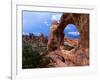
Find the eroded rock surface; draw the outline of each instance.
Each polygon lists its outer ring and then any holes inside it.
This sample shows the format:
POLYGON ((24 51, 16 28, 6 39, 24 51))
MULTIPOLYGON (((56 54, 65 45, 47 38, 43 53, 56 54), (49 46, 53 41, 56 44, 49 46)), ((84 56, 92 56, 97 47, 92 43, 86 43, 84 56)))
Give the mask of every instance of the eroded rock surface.
POLYGON ((52 61, 56 64, 54 65, 59 67, 64 66, 80 66, 89 65, 89 14, 84 14, 68 13, 63 13, 62 17, 61 15, 60 23, 58 23, 55 21, 53 22, 51 26, 50 33, 48 41, 48 45, 47 46, 49 51, 49 55, 52 59, 52 61), (60 48, 63 46, 64 40, 64 30, 66 26, 67 25, 71 23, 71 24, 75 24, 79 30, 80 34, 80 38, 79 38, 77 46, 74 46, 74 49, 73 49, 69 51, 65 50, 65 52, 63 48, 60 48))

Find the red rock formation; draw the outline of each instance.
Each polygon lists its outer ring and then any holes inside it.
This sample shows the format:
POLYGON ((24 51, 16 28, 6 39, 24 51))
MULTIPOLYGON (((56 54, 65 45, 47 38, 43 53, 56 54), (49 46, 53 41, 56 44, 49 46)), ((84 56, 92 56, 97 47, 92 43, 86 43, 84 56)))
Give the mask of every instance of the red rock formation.
POLYGON ((57 21, 53 21, 51 26, 50 29, 50 34, 49 34, 47 47, 49 51, 53 51, 53 50, 57 49, 58 45, 57 38, 56 30, 57 32, 58 22, 57 21))
MULTIPOLYGON (((55 40, 55 44, 53 44, 52 38, 49 38, 48 43, 48 48, 52 48, 53 47, 49 45, 56 45, 57 48, 56 51, 57 49, 60 51, 56 52, 54 50, 54 54, 58 53, 60 57, 61 57, 66 61, 64 62, 65 64, 67 60, 67 64, 69 62, 74 64, 72 65, 77 65, 75 66, 79 65, 77 66, 89 65, 89 14, 84 14, 68 13, 64 13, 61 17, 61 18, 60 22, 55 30, 51 32, 52 36, 55 36, 55 38, 53 37, 54 42, 55 40), (60 48, 61 45, 62 47, 62 43, 63 43, 65 39, 64 38, 64 30, 66 26, 67 25, 69 24, 73 24, 77 26, 76 27, 79 29, 80 35, 80 37, 78 41, 78 46, 74 49, 72 51, 71 50, 69 54, 65 53, 64 53, 60 50, 59 50, 60 48)), ((77 40, 75 42, 70 40, 66 40, 71 43, 75 43, 77 40)), ((58 63, 57 60, 56 58, 56 62, 58 63)), ((58 60, 60 63, 61 61, 60 59, 60 61, 58 60)), ((61 66, 63 65, 58 65, 61 66)), ((53 57, 52 59, 54 59, 53 57)))
POLYGON ((59 40, 60 44, 63 39, 62 35, 63 37, 64 34, 63 33, 66 26, 67 25, 71 23, 71 24, 75 24, 77 28, 78 28, 80 33, 80 37, 79 42, 81 47, 84 48, 89 48, 89 14, 82 14, 68 13, 64 13, 61 18, 60 25, 59 23, 58 30, 58 42, 59 40))
POLYGON ((72 46, 76 46, 78 43, 79 39, 70 39, 66 37, 64 37, 64 42, 66 42, 72 45, 72 46))
MULTIPOLYGON (((56 40, 57 42, 58 45, 63 45, 62 44, 64 40, 64 30, 66 26, 67 25, 71 23, 71 24, 75 24, 77 28, 78 28, 80 33, 79 46, 83 48, 89 48, 89 14, 83 14, 69 13, 64 13, 61 17, 60 23, 58 25, 56 21, 54 22, 53 23, 51 27, 54 27, 56 24, 56 29, 52 28, 54 29, 50 30, 51 31, 50 34, 51 34, 50 37, 53 36, 52 37, 52 38, 48 38, 50 39, 48 41, 48 45, 51 45, 52 43, 52 39, 53 38, 54 38, 53 35, 54 37, 55 35, 55 39, 58 39, 56 40)), ((57 47, 59 48, 60 46, 57 47)))

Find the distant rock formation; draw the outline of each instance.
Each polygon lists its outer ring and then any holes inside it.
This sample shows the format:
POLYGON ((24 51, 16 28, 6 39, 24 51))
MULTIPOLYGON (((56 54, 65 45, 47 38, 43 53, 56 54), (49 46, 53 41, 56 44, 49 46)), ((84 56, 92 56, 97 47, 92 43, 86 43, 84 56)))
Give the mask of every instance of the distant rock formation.
POLYGON ((41 35, 39 37, 39 42, 43 43, 47 43, 48 41, 46 37, 45 37, 43 33, 41 33, 41 35))
POLYGON ((64 42, 66 42, 72 46, 74 47, 78 45, 79 39, 72 39, 65 37, 64 38, 64 42))

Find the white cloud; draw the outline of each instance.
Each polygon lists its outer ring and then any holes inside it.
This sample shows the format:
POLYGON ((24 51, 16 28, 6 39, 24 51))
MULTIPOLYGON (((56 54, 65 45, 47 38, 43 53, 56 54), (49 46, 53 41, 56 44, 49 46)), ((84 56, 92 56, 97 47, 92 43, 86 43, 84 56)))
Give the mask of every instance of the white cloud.
POLYGON ((24 32, 21 34, 25 35, 29 35, 29 33, 24 32))
POLYGON ((80 35, 80 33, 78 32, 68 32, 68 34, 75 35, 80 35))
POLYGON ((52 15, 51 20, 61 21, 60 20, 61 14, 57 14, 59 15, 52 15))
POLYGON ((42 34, 38 32, 34 32, 32 33, 38 36, 40 36, 42 34))
POLYGON ((46 21, 44 21, 44 24, 47 26, 49 26, 49 23, 46 21))
MULTIPOLYGON (((42 34, 38 32, 33 32, 34 35, 40 36, 42 34)), ((27 33, 23 32, 23 35, 29 35, 29 33, 27 33)))

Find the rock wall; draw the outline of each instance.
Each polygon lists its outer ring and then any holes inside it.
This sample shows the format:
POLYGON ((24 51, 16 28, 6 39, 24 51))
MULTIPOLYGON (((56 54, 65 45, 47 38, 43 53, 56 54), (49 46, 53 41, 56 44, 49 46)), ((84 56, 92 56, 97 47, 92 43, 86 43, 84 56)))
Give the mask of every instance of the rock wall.
POLYGON ((52 59, 55 64, 56 62, 56 66, 60 67, 58 66, 60 66, 64 67, 62 66, 80 66, 89 65, 89 14, 84 14, 68 13, 63 13, 62 17, 61 15, 60 23, 58 24, 52 24, 50 32, 51 36, 50 34, 48 41, 48 46, 47 46, 52 59), (68 52, 69 51, 63 52, 63 48, 62 50, 61 47, 64 41, 64 31, 65 27, 69 24, 73 24, 76 25, 76 26, 78 29, 80 33, 80 38, 78 40, 78 45, 72 50, 68 52), (56 58, 56 59, 53 57, 51 56, 55 56, 55 55, 60 57, 63 58, 61 59, 60 58, 56 58), (51 29, 55 27, 53 26, 56 25, 56 28, 55 29, 51 29), (62 62, 62 60, 63 59, 63 60, 62 62))
MULTIPOLYGON (((66 26, 66 25, 71 24, 75 24, 78 29, 79 29, 80 35, 79 43, 79 47, 84 48, 89 48, 89 14, 83 14, 69 13, 63 13, 62 17, 61 15, 60 23, 55 25, 58 26, 55 30, 52 31, 51 29, 51 33, 49 33, 53 35, 50 35, 50 37, 54 35, 57 37, 54 39, 58 39, 56 40, 58 45, 59 45, 58 48, 60 47, 60 44, 61 46, 64 40, 64 30, 66 26)), ((52 45, 52 38, 49 38, 48 43, 49 41, 49 45, 52 45)))
POLYGON ((75 24, 77 28, 78 28, 80 33, 79 46, 83 48, 89 48, 89 14, 82 14, 68 13, 64 13, 61 18, 60 22, 58 26, 57 32, 59 44, 60 42, 60 45, 63 39, 62 35, 63 37, 64 35, 64 33, 63 33, 66 26, 66 25, 71 24, 75 24))

